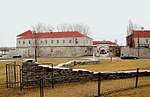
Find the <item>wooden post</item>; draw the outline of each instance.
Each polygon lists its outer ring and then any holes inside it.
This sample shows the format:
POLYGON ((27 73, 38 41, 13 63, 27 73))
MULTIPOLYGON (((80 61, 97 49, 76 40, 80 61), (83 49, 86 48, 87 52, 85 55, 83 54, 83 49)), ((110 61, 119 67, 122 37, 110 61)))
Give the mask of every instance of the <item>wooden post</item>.
POLYGON ((44 97, 44 88, 43 83, 43 79, 40 79, 40 97, 44 97))
POLYGON ((6 86, 8 89, 8 64, 6 64, 6 86))
POLYGON ((54 73, 53 64, 51 64, 52 66, 52 88, 54 88, 54 84, 53 79, 54 75, 53 71, 54 73))
POLYGON ((101 73, 99 71, 98 76, 98 97, 102 96, 100 95, 100 91, 101 79, 101 73))
POLYGON ((138 83, 139 72, 139 68, 137 68, 136 76, 136 80, 135 89, 137 87, 138 83))

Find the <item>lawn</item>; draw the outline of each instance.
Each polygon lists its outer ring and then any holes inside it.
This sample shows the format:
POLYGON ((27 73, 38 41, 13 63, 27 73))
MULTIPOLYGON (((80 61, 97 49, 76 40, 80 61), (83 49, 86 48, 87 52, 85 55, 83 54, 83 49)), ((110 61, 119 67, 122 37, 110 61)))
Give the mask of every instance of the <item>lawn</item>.
MULTIPOLYGON (((92 96, 97 94, 97 82, 87 82, 83 83, 83 82, 81 83, 72 83, 56 85, 54 89, 49 88, 45 88, 45 97, 92 97, 92 96)), ((86 69, 92 71, 111 71, 124 70, 140 68, 146 68, 150 69, 150 60, 113 60, 112 62, 109 60, 100 60, 100 64, 92 65, 75 66, 71 68, 77 68, 86 69)), ((3 86, 4 87, 0 87, 0 97, 33 97, 34 94, 34 97, 39 97, 39 88, 27 90, 20 91, 15 89, 8 89, 3 86), (13 95, 12 93, 13 91, 13 95)), ((123 96, 130 97, 150 97, 149 93, 150 89, 150 86, 142 86, 144 87, 140 87, 123 91, 116 92, 108 95, 104 95, 107 97, 121 97, 119 96, 125 97, 123 96)), ((135 81, 135 79, 133 78, 131 79, 124 79, 114 80, 104 81, 102 85, 102 87, 106 87, 101 91, 110 91, 121 86, 122 87, 132 86, 131 85, 131 83, 134 87, 134 84, 132 84, 132 80, 135 81), (122 83, 125 82, 127 83, 122 83)), ((4 82, 5 82, 5 66, 7 62, 0 62, 0 77, 1 83, 4 82)), ((40 60, 39 63, 52 63, 55 65, 69 61, 70 60, 40 60)), ((150 77, 143 77, 140 81, 140 83, 145 83, 150 82, 150 77)), ((21 64, 22 63, 22 59, 21 61, 17 61, 17 64, 21 64)))
POLYGON ((142 68, 140 69, 145 68, 150 69, 150 60, 112 60, 114 61, 106 60, 100 60, 100 64, 93 65, 91 64, 92 65, 87 65, 77 66, 71 67, 74 69, 86 69, 92 71, 98 72, 103 71, 112 71, 123 70, 127 70, 131 69, 142 68))
MULTIPOLYGON (((55 85, 55 88, 53 89, 50 87, 45 87, 44 90, 44 97, 92 97, 95 95, 97 95, 97 81, 94 81, 90 82, 82 82, 70 83, 55 85)), ((130 90, 130 87, 134 87, 134 85, 133 81, 135 81, 135 79, 133 78, 128 78, 130 79, 126 79, 110 80, 102 81, 101 86, 101 93, 109 92, 112 91, 121 89, 117 92, 113 92, 110 94, 105 94, 104 97, 150 97, 149 90, 150 92, 150 85, 138 87, 139 88, 131 88, 130 90), (121 91, 122 88, 128 88, 129 86, 129 89, 121 91)), ((31 89, 27 89, 22 91, 18 91, 20 90, 9 88, 11 89, 4 88, 0 88, 0 97, 40 97, 40 89, 38 88, 31 89)), ((143 77, 139 80, 141 81, 140 84, 150 83, 150 77, 143 77)))

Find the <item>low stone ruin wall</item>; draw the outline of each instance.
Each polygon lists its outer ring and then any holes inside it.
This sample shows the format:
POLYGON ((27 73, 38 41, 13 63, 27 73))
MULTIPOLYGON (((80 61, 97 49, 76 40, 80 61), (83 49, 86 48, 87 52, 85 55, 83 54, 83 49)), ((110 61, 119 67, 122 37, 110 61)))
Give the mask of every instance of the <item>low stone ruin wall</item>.
MULTIPOLYGON (((137 73, 137 71, 135 70, 131 71, 123 71, 109 72, 101 72, 101 79, 103 80, 112 79, 116 79, 129 78, 136 77, 137 73)), ((138 74, 139 77, 146 76, 150 76, 150 70, 140 70, 138 74)))
POLYGON ((35 81, 39 81, 41 79, 46 79, 48 82, 45 83, 51 83, 52 77, 53 75, 53 81, 54 83, 71 82, 85 81, 92 80, 94 78, 93 74, 94 74, 93 72, 85 71, 80 71, 82 70, 77 71, 72 69, 64 68, 53 68, 52 70, 51 66, 49 67, 43 67, 43 65, 38 64, 30 62, 25 62, 27 63, 23 63, 22 68, 22 81, 24 86, 27 85, 32 85, 38 82, 35 81))
POLYGON ((83 60, 81 61, 70 61, 66 63, 62 63, 57 65, 56 67, 60 68, 63 67, 69 68, 73 66, 84 65, 97 64, 99 64, 101 62, 97 60, 83 60))
MULTIPOLYGON (((81 82, 79 81, 85 82, 83 81, 97 80, 98 76, 98 72, 92 72, 85 70, 72 69, 66 68, 58 68, 54 67, 52 70, 51 66, 44 66, 36 63, 28 62, 24 62, 22 66, 22 81, 24 86, 32 85, 35 84, 39 84, 39 80, 41 79, 45 79, 47 84, 53 83, 52 82, 52 76, 53 78, 53 82, 55 83, 72 82, 81 82)), ((101 79, 113 79, 126 78, 135 77, 136 75, 136 70, 134 71, 124 71, 108 72, 101 72, 101 79)), ((149 70, 144 71, 144 70, 139 72, 139 76, 150 76, 150 70, 148 71, 149 70)))

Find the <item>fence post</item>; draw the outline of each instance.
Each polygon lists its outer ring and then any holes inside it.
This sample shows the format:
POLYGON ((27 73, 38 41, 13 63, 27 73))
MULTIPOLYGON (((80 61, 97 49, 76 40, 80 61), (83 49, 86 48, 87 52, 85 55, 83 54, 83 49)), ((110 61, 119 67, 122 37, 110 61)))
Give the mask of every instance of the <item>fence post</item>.
POLYGON ((20 69, 20 90, 21 92, 23 88, 22 75, 22 69, 20 69))
POLYGON ((8 89, 8 64, 6 64, 6 86, 8 89))
POLYGON ((13 65, 14 67, 14 83, 13 83, 15 86, 16 88, 16 63, 15 60, 13 65))
POLYGON ((44 88, 43 83, 43 79, 40 79, 40 97, 44 97, 44 88))
POLYGON ((54 80, 53 82, 54 78, 54 72, 53 74, 54 71, 53 64, 51 64, 52 66, 52 88, 54 88, 54 80))
POLYGON ((137 87, 138 83, 139 72, 139 68, 137 68, 136 76, 136 80, 135 89, 137 87))
POLYGON ((101 73, 99 71, 98 76, 98 97, 102 96, 100 95, 100 91, 101 79, 101 73))

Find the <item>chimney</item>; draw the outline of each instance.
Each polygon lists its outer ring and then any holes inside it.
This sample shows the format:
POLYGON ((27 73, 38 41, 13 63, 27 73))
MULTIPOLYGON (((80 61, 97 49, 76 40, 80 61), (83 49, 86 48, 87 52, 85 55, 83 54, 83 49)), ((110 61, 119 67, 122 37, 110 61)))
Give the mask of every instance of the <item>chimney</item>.
POLYGON ((115 43, 117 44, 117 39, 115 39, 115 43))
POLYGON ((141 27, 141 31, 144 31, 144 27, 141 27))

